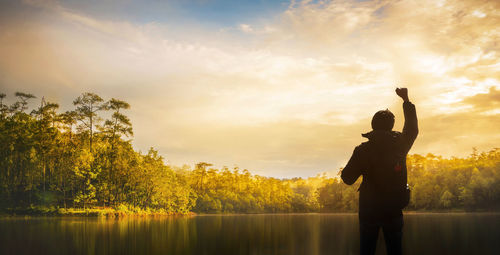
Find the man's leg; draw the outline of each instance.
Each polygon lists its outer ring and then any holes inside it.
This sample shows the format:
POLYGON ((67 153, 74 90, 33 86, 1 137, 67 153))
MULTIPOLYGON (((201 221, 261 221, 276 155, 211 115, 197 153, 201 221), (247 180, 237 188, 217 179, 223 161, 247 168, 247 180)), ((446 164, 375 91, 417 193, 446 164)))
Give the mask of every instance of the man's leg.
POLYGON ((379 229, 380 227, 379 225, 375 223, 365 222, 360 222, 360 254, 363 255, 371 255, 375 254, 376 246, 378 238, 379 229))
POLYGON ((402 255, 402 236, 403 220, 402 216, 390 220, 383 223, 382 227, 388 255, 402 255))

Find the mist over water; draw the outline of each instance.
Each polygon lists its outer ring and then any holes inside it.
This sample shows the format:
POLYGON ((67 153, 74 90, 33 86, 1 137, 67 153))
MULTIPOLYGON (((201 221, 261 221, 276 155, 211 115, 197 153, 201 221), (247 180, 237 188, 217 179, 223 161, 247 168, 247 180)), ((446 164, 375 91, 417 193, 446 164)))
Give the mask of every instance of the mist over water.
MULTIPOLYGON (((190 217, 150 218, 131 218, 116 220, 92 218, 0 218, 0 254, 218 254, 222 255, 241 254, 359 254, 359 245, 358 220, 356 214, 264 214, 260 215, 205 215, 190 217)), ((452 213, 450 214, 411 214, 405 215, 403 246, 405 254, 498 254, 500 247, 500 214, 496 213, 452 213)), ((381 232, 376 254, 385 254, 385 246, 381 232)))

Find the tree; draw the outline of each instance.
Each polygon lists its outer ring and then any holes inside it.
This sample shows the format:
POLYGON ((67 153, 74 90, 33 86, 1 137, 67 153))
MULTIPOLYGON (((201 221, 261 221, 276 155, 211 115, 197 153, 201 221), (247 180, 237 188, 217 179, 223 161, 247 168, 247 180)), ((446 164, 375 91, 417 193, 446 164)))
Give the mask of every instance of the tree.
POLYGON ((46 179, 47 167, 50 162, 54 161, 49 159, 54 156, 53 152, 56 147, 56 138, 58 134, 57 130, 55 127, 55 123, 58 117, 56 110, 58 109, 59 105, 55 103, 47 103, 42 96, 41 104, 39 108, 32 111, 32 114, 35 115, 38 121, 36 121, 35 146, 39 154, 42 167, 43 187, 43 191, 46 192, 46 179))
POLYGON ((28 110, 27 104, 28 106, 28 100, 30 99, 37 98, 33 95, 28 93, 19 92, 16 92, 15 95, 18 99, 10 108, 11 111, 14 112, 24 112, 27 108, 28 110))
POLYGON ((133 135, 132 126, 129 118, 119 111, 123 109, 128 109, 131 107, 127 102, 112 98, 107 104, 106 108, 113 111, 113 113, 110 120, 106 120, 104 125, 101 129, 108 137, 111 141, 112 145, 119 137, 120 139, 123 134, 127 137, 133 135))
POLYGON ((0 93, 0 119, 2 120, 6 117, 8 109, 8 108, 3 102, 3 100, 6 96, 6 94, 4 93, 0 93))
MULTIPOLYGON (((42 101, 41 105, 28 113, 29 102, 35 95, 17 92, 16 103, 9 105, 4 104, 5 94, 0 93, 0 209, 44 206, 61 207, 73 202, 72 206, 85 208, 106 204, 135 211, 148 210, 172 213, 202 212, 247 213, 278 212, 353 211, 358 207, 358 185, 349 186, 339 182, 338 176, 331 178, 321 175, 305 179, 301 178, 283 179, 253 175, 247 170, 240 171, 239 167, 218 169, 205 162, 197 163, 192 171, 188 166, 178 167, 167 165, 157 150, 151 149, 145 154, 134 150, 128 137, 132 135, 132 123, 122 112, 130 107, 127 103, 113 98, 106 103, 97 95, 90 93, 83 94, 74 101, 76 109, 58 115, 58 104, 42 101), (104 110, 113 110, 111 117, 99 126, 100 114, 104 110), (96 126, 99 131, 94 133, 96 126)), ((467 157, 453 157, 448 159, 437 155, 409 155, 407 160, 409 185, 413 188, 412 199, 409 209, 420 210, 449 209, 481 210, 500 210, 500 149, 495 148, 487 152, 474 151, 467 157)))
POLYGON ((107 167, 108 173, 108 204, 111 204, 112 200, 112 193, 116 195, 115 170, 115 164, 117 155, 117 151, 116 147, 122 135, 127 137, 133 135, 132 125, 128 117, 119 111, 125 109, 129 109, 130 105, 123 101, 116 99, 112 98, 107 104, 107 109, 113 110, 113 115, 112 113, 111 119, 106 120, 103 126, 99 127, 102 132, 107 138, 111 146, 109 153, 109 166, 107 167))
POLYGON ((196 164, 196 167, 194 171, 193 172, 196 177, 197 181, 196 182, 196 188, 198 192, 203 191, 205 191, 204 183, 204 179, 207 173, 207 172, 206 168, 213 165, 212 164, 204 162, 200 162, 196 164))
POLYGON ((80 121, 81 125, 79 126, 80 130, 88 130, 89 136, 89 149, 91 154, 93 151, 93 146, 92 148, 93 140, 93 133, 94 127, 101 119, 97 114, 98 111, 107 110, 107 104, 102 102, 104 101, 101 97, 96 94, 87 92, 83 94, 73 101, 73 103, 76 107, 75 113, 76 119, 80 121))
POLYGON ((97 178, 100 168, 93 166, 94 158, 92 154, 89 150, 83 149, 79 154, 75 163, 74 169, 74 173, 80 180, 80 188, 74 200, 78 203, 82 203, 84 209, 86 206, 97 201, 95 199, 96 195, 96 189, 92 181, 97 178))
POLYGON ((447 190, 441 195, 440 202, 441 206, 446 209, 447 209, 451 208, 453 200, 453 194, 452 194, 447 190))

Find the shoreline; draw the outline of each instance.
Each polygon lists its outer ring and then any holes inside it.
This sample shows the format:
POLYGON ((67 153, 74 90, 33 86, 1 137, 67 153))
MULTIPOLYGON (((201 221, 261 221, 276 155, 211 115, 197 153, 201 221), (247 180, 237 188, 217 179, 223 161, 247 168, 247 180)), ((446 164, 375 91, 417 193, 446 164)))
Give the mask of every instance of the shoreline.
POLYGON ((101 218, 109 218, 142 217, 160 217, 183 216, 194 216, 193 212, 182 213, 168 212, 160 210, 137 210, 135 211, 111 208, 66 208, 68 209, 60 208, 57 209, 53 208, 18 208, 14 209, 0 210, 0 218, 19 217, 78 217, 101 218))
MULTIPOLYGON (((34 210, 30 208, 9 210, 0 211, 0 218, 15 218, 22 217, 26 218, 35 217, 77 217, 100 218, 113 219, 126 218, 130 217, 145 218, 178 217, 189 217, 198 216, 202 217, 217 216, 241 216, 252 215, 256 216, 261 215, 281 215, 285 216, 298 215, 357 215, 357 212, 316 212, 266 213, 197 213, 193 212, 183 213, 178 213, 159 211, 146 210, 140 211, 128 211, 118 210, 111 208, 88 208, 84 209, 80 208, 74 208, 51 210, 34 210)), ((403 215, 434 214, 489 214, 487 213, 499 214, 500 210, 493 210, 489 211, 485 210, 472 211, 460 210, 413 210, 411 211, 403 211, 403 215)))

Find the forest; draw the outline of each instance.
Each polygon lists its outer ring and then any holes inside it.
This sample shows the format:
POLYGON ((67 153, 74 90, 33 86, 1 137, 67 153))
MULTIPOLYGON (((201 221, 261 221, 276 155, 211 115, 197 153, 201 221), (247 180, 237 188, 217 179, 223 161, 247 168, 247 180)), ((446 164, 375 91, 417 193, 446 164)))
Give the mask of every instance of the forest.
MULTIPOLYGON (((353 212, 357 210, 359 180, 355 185, 349 186, 342 183, 338 177, 329 177, 325 174, 319 174, 315 177, 284 179, 255 175, 244 169, 223 167, 219 170, 207 162, 200 162, 193 166, 169 166, 153 147, 145 153, 134 150, 131 141, 133 134, 132 124, 125 111, 131 107, 128 103, 114 98, 106 100, 93 93, 84 93, 73 101, 74 109, 60 113, 58 104, 40 99, 31 94, 16 92, 11 104, 6 104, 6 94, 0 94, 0 212, 8 213, 28 209, 44 208, 53 211, 70 209, 111 208, 118 210, 162 212, 170 214, 203 213, 266 213, 289 212, 353 212), (29 110, 32 103, 40 106, 29 110)), ((431 154, 408 156, 408 180, 412 190, 411 202, 407 210, 433 210, 488 211, 500 209, 500 149, 494 148, 486 152, 479 152, 474 149, 469 156, 462 158, 445 158, 431 154)))

